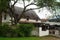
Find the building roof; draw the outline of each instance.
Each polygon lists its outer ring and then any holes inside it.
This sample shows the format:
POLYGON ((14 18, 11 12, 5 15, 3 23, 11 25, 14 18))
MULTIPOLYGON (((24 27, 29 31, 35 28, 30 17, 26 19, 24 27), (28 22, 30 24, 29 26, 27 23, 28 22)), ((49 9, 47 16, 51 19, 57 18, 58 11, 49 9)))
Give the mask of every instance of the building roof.
POLYGON ((54 16, 50 19, 47 20, 50 22, 60 22, 60 15, 56 15, 54 16))
MULTIPOLYGON (((40 20, 40 19, 36 13, 32 10, 28 11, 24 13, 22 18, 26 18, 29 17, 29 19, 33 19, 36 20, 36 19, 40 20)), ((19 14, 17 15, 20 16, 23 10, 23 8, 19 7, 15 7, 15 14, 19 14)))
POLYGON ((52 25, 60 25, 60 22, 42 22, 45 23, 52 25))
POLYGON ((27 20, 23 18, 18 22, 23 23, 41 23, 41 20, 35 21, 37 20, 33 20, 31 19, 27 20))

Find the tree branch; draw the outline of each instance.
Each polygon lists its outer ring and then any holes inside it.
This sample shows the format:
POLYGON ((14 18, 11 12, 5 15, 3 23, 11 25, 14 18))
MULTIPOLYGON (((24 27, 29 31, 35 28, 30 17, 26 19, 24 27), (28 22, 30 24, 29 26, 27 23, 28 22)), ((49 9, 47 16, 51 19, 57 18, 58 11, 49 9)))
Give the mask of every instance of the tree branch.
POLYGON ((32 8, 30 9, 25 10, 24 8, 24 10, 17 20, 18 23, 24 13, 30 10, 40 9, 38 8, 32 8))
POLYGON ((26 12, 31 10, 35 10, 40 8, 31 8, 24 11, 26 12))
POLYGON ((27 7, 31 5, 36 5, 38 4, 32 3, 29 4, 24 7, 27 7))
POLYGON ((25 0, 23 0, 23 5, 25 8, 25 0))
POLYGON ((17 2, 19 0, 17 0, 13 2, 15 3, 11 6, 14 6, 17 2))
POLYGON ((26 10, 27 7, 31 5, 36 5, 38 4, 31 3, 25 6, 25 1, 23 0, 24 4, 24 8, 21 14, 17 20, 18 23, 24 13, 27 11, 32 10, 38 9, 40 8, 35 8, 26 10))

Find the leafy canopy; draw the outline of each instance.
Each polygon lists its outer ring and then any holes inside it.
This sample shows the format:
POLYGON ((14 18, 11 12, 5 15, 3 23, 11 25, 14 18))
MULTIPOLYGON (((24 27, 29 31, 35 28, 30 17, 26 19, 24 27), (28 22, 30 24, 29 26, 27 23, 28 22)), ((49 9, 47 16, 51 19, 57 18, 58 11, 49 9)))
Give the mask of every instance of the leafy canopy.
POLYGON ((10 0, 0 0, 0 12, 2 10, 6 10, 6 9, 8 6, 8 4, 10 0))

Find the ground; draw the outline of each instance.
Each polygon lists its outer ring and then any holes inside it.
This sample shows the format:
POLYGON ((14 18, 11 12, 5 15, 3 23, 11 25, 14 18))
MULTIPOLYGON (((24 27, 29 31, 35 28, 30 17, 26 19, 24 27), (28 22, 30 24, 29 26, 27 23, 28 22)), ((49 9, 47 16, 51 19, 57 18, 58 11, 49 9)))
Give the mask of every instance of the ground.
POLYGON ((47 36, 45 37, 26 37, 14 38, 1 38, 0 36, 0 40, 60 40, 60 38, 51 36, 47 36))

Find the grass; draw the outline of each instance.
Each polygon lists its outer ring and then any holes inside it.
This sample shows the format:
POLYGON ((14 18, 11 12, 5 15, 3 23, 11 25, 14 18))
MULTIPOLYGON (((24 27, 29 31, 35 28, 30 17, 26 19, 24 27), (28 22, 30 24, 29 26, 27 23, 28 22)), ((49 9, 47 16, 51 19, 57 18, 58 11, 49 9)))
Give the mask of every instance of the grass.
POLYGON ((46 36, 44 37, 26 37, 14 38, 4 38, 0 37, 0 40, 60 40, 60 38, 51 36, 46 36))

